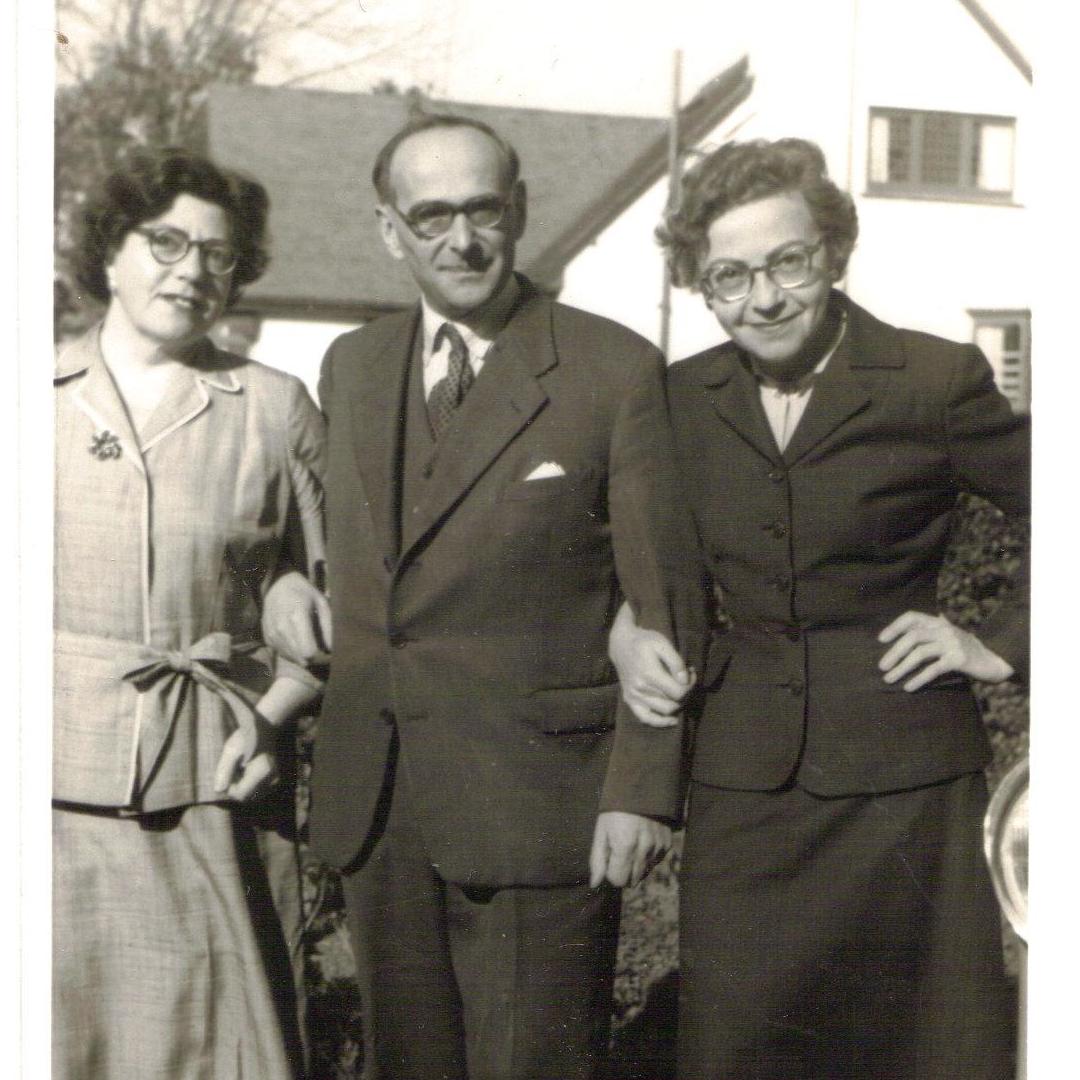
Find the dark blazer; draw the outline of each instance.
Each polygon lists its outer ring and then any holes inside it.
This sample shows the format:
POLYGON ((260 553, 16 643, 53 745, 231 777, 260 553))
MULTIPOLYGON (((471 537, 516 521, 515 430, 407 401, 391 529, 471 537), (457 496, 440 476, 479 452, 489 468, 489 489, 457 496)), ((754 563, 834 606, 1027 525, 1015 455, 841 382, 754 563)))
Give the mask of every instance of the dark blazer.
POLYGON ((543 299, 523 280, 523 300, 491 349, 479 376, 423 473, 425 487, 416 507, 399 507, 409 357, 420 329, 419 310, 392 315, 335 340, 324 361, 319 394, 329 421, 327 492, 329 590, 334 609, 334 658, 320 721, 313 785, 312 838, 323 855, 341 866, 355 861, 378 828, 379 807, 396 769, 406 771, 428 849, 446 880, 493 886, 584 881, 596 812, 615 808, 669 819, 680 816, 683 731, 648 729, 626 711, 606 652, 608 628, 625 593, 648 625, 672 635, 690 655, 703 650, 704 605, 688 512, 679 493, 664 392, 662 357, 648 342, 613 322, 543 299), (526 480, 537 465, 557 463, 566 475, 526 480))
MULTIPOLYGON (((1029 437, 1027 420, 1013 415, 979 349, 886 325, 837 292, 832 299, 847 309, 847 333, 820 378, 787 450, 781 454, 769 429, 753 374, 739 350, 729 342, 672 366, 668 391, 677 447, 706 558, 732 628, 715 636, 692 766, 693 779, 720 786, 763 791, 781 786, 795 774, 803 788, 825 795, 878 792, 916 786, 978 769, 988 761, 989 748, 967 679, 947 676, 915 694, 884 683, 875 664, 885 651, 876 634, 907 609, 938 611, 936 588, 957 497, 963 491, 983 496, 1011 515, 1028 513, 1029 437)), ((1027 665, 1027 605, 1023 582, 978 631, 980 638, 1022 673, 1027 665)))

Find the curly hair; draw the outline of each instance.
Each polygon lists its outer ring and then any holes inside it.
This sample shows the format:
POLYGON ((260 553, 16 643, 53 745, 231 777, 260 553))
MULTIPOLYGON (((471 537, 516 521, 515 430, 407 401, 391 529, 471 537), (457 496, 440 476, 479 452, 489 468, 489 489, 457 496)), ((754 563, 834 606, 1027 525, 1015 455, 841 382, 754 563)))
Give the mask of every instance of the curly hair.
POLYGON ((140 147, 129 152, 120 166, 105 179, 96 193, 91 196, 83 213, 74 258, 76 278, 81 286, 96 299, 107 303, 110 295, 105 268, 133 229, 167 211, 179 194, 187 194, 222 207, 229 219, 237 260, 231 279, 227 305, 232 305, 244 287, 257 279, 267 267, 266 231, 269 201, 265 188, 256 181, 219 168, 204 157, 184 149, 140 147))
POLYGON ((825 158, 817 144, 798 138, 785 138, 774 141, 760 139, 743 142, 728 142, 691 167, 682 178, 678 200, 655 233, 665 252, 672 278, 677 285, 698 289, 700 262, 708 247, 707 232, 712 223, 729 210, 773 195, 790 192, 801 193, 825 242, 832 270, 839 277, 844 271, 858 235, 857 213, 852 199, 828 178, 825 158))

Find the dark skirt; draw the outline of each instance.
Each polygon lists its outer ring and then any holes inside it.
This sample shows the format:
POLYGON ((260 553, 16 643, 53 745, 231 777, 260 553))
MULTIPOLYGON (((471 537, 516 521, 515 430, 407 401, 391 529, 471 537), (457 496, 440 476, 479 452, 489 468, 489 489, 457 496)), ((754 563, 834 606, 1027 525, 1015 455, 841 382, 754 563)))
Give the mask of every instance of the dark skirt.
POLYGON ((679 1080, 856 1080, 1002 1080, 1012 1074, 1016 1006, 1003 970, 1000 918, 982 853, 981 828, 987 789, 980 773, 947 782, 886 795, 818 798, 795 786, 774 792, 738 792, 693 784, 681 879, 679 1080))

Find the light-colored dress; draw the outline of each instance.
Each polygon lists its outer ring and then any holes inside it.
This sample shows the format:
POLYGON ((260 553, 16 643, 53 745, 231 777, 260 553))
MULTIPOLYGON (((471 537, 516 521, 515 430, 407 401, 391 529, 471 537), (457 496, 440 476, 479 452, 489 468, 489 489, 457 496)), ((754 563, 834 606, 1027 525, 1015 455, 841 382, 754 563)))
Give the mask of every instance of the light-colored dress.
POLYGON ((274 574, 285 565, 309 567, 321 556, 323 419, 298 379, 202 344, 139 433, 134 432, 100 353, 96 329, 62 352, 56 372, 55 658, 54 699, 54 1080, 288 1080, 298 1068, 296 1024, 287 1007, 291 989, 269 975, 286 950, 255 836, 244 815, 213 791, 214 770, 226 737, 251 718, 250 708, 277 672, 309 681, 308 673, 273 658, 258 637, 261 600, 274 574))

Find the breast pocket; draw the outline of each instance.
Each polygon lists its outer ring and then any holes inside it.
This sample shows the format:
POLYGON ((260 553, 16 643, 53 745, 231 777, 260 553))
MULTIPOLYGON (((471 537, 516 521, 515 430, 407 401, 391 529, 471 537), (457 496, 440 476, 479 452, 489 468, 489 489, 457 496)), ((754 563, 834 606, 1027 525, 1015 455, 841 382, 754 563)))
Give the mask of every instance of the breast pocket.
POLYGON ((596 488, 596 478, 594 473, 590 470, 577 473, 515 481, 506 485, 499 496, 499 501, 515 502, 525 500, 529 501, 570 498, 589 499, 594 495, 596 488))

